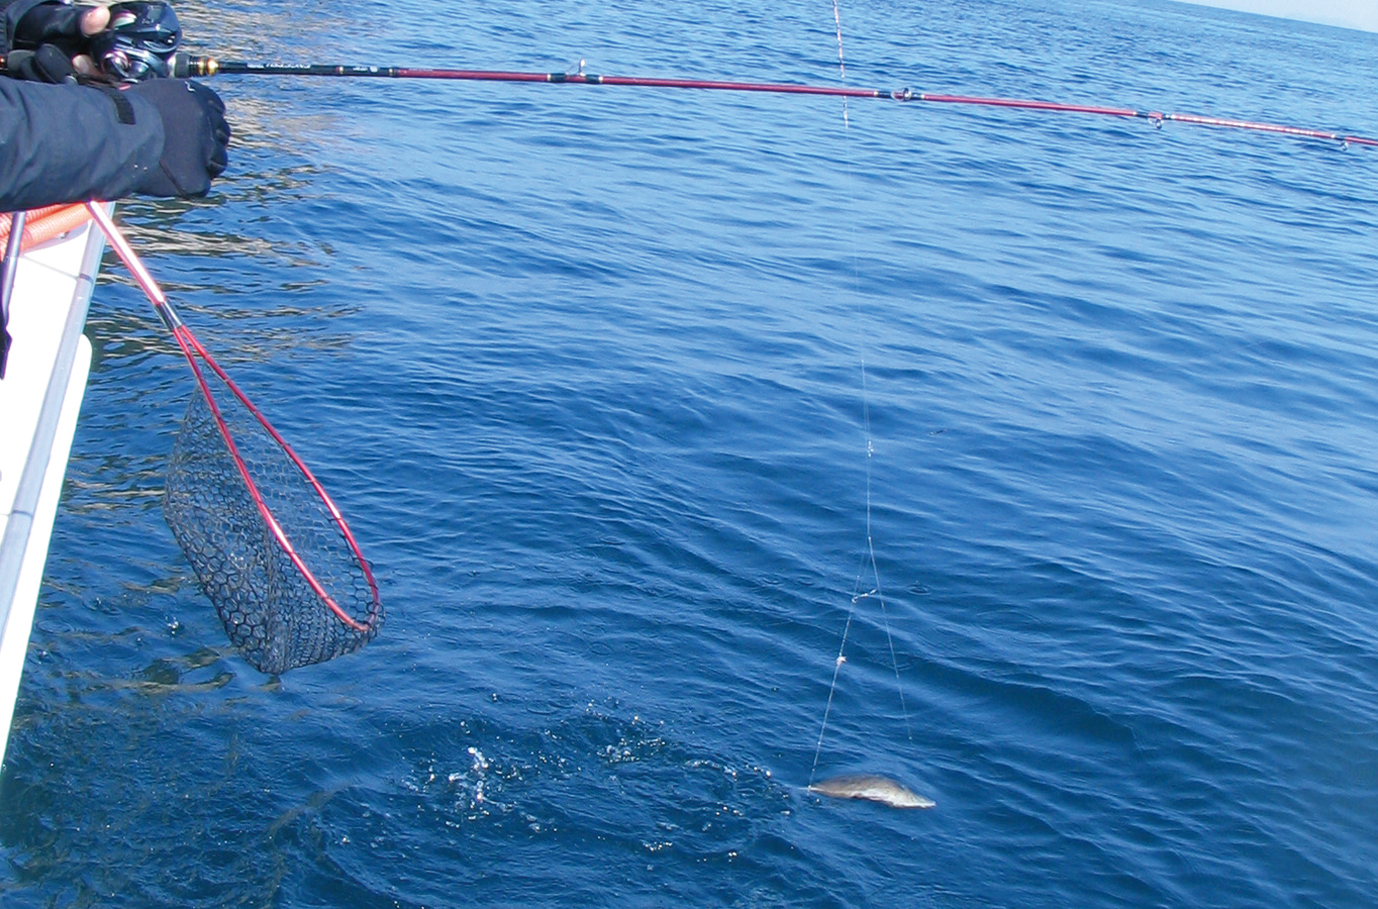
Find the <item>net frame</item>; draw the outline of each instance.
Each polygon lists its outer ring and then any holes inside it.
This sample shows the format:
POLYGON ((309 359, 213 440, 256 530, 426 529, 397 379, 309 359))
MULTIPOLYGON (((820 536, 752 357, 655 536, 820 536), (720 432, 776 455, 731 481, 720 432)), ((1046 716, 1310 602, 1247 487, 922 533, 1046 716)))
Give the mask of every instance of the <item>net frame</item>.
MULTIPOLYGON (((224 448, 269 537, 323 607, 351 634, 323 655, 319 648, 307 658, 296 660, 282 657, 285 647, 295 642, 278 642, 284 646, 247 647, 233 625, 229 611, 210 588, 202 555, 189 548, 184 530, 173 525, 174 535, 198 573, 202 586, 220 614, 232 642, 255 668, 274 674, 312 663, 321 662, 358 649, 376 636, 385 618, 375 577, 342 513, 306 464, 181 320, 164 294, 99 202, 86 205, 97 223, 173 335, 196 380, 199 393, 211 415, 224 448), (353 614, 340 603, 308 564, 269 505, 238 444, 201 364, 220 380, 295 469, 329 517, 329 521, 348 550, 348 560, 357 568, 367 586, 366 603, 353 614)), ((278 614, 265 608, 267 628, 279 627, 278 614)))

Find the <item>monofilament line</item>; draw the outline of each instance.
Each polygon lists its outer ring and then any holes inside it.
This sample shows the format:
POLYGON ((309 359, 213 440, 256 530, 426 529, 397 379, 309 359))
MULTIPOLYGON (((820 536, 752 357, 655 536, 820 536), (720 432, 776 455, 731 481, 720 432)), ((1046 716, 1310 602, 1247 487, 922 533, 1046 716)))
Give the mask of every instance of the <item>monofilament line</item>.
MULTIPOLYGON (((809 779, 811 786, 817 768, 841 668, 846 663, 845 648, 857 604, 864 599, 874 598, 880 607, 907 736, 912 743, 913 738, 878 569, 872 530, 872 463, 874 448, 869 407, 864 316, 860 302, 859 257, 856 239, 856 225, 854 216, 848 224, 853 270, 853 295, 856 302, 859 331, 858 347, 860 360, 863 427, 866 445, 865 498, 865 520, 866 552, 861 561, 839 647, 809 779), (869 590, 862 591, 868 561, 872 583, 869 590)), ((850 122, 848 98, 843 95, 844 149, 845 171, 850 210, 855 212, 855 183, 850 146, 850 122)), ((843 33, 838 0, 833 0, 840 82, 845 83, 846 78, 843 33)))

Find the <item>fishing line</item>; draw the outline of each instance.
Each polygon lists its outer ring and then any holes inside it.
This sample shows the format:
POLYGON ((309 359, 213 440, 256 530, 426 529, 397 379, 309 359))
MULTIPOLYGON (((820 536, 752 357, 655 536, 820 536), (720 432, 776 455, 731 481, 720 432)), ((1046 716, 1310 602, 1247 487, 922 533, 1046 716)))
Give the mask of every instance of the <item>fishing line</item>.
MULTIPOLYGON (((849 208, 853 215, 849 222, 848 231, 851 248, 853 296, 856 301, 856 318, 861 379, 862 418, 866 449, 865 490, 865 525, 866 551, 861 557, 837 656, 809 777, 809 786, 813 785, 842 666, 846 663, 846 645, 857 607, 862 600, 875 598, 880 608, 907 735, 912 743, 913 738, 875 553, 872 524, 873 498, 873 466, 874 448, 870 412, 866 352, 866 328, 860 294, 860 274, 855 212, 856 208, 855 171, 851 151, 849 94, 842 94, 844 159, 849 208), (872 582, 869 590, 863 590, 868 563, 872 582)), ((838 0, 832 0, 836 35, 840 82, 845 85, 846 76, 843 34, 838 0)))

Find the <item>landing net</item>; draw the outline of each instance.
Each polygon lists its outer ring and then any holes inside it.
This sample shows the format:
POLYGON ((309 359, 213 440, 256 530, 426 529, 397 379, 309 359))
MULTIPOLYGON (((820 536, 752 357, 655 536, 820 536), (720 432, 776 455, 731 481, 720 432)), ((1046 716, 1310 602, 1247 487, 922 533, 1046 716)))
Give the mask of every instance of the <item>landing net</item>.
POLYGON ((260 671, 274 674, 337 657, 357 649, 377 635, 384 618, 374 577, 341 513, 308 468, 182 322, 169 301, 99 201, 84 204, 172 334, 197 380, 197 392, 187 409, 169 464, 163 512, 168 524, 221 619, 233 645, 260 671))
MULTIPOLYGON (((377 635, 384 617, 372 573, 333 502, 278 434, 212 360, 201 360, 211 368, 198 368, 189 353, 200 387, 190 402, 169 461, 164 510, 168 524, 216 610, 233 645, 260 671, 275 674, 353 652, 377 635)), ((178 341, 184 343, 185 326, 178 326, 178 341)), ((201 347, 191 336, 192 350, 201 347)))

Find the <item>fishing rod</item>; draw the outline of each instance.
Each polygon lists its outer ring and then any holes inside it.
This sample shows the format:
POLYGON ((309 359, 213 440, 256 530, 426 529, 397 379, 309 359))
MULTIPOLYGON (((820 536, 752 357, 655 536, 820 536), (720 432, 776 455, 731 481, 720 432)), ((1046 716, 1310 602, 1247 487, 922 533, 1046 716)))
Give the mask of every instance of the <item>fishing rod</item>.
POLYGON ((970 96, 916 92, 908 88, 893 90, 800 84, 598 75, 584 72, 582 60, 578 72, 552 73, 354 65, 291 64, 224 61, 179 52, 170 59, 170 72, 177 77, 208 77, 220 75, 252 75, 413 79, 521 83, 567 84, 726 91, 880 99, 1074 113, 1142 119, 1160 127, 1165 121, 1255 131, 1334 141, 1344 144, 1378 147, 1378 139, 1338 132, 1255 121, 1117 107, 1008 98, 970 96))
MULTIPOLYGON (((1333 141, 1348 145, 1378 147, 1378 139, 1339 132, 1255 121, 1097 105, 917 92, 907 88, 892 90, 799 84, 672 78, 647 78, 585 73, 583 60, 576 72, 552 73, 354 65, 289 64, 221 61, 180 51, 181 30, 172 7, 161 0, 133 0, 111 5, 110 27, 93 39, 92 55, 101 74, 95 79, 118 83, 169 75, 181 78, 201 78, 224 75, 380 78, 589 85, 725 91, 879 99, 1085 114, 1146 120, 1157 127, 1168 121, 1333 141)), ((17 50, 0 59, 0 69, 14 71, 31 51, 17 50)))

